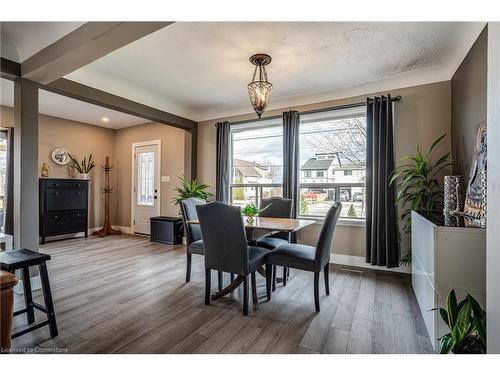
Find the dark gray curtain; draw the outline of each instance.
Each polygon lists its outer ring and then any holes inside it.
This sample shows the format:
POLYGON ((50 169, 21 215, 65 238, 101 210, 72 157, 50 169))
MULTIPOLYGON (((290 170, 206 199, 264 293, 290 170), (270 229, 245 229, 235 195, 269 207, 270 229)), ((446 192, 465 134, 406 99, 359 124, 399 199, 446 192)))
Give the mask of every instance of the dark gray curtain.
POLYGON ((216 200, 226 203, 229 203, 229 156, 229 148, 230 126, 228 122, 216 122, 217 133, 216 144, 216 200))
POLYGON ((293 204, 292 217, 296 218, 297 211, 295 205, 297 201, 298 191, 298 179, 299 157, 299 135, 300 117, 299 112, 294 111, 283 112, 283 156, 284 160, 283 167, 283 197, 286 198, 292 199, 293 204))
POLYGON ((7 153, 6 164, 5 187, 5 191, 4 204, 5 208, 4 215, 4 233, 8 234, 13 235, 14 231, 13 230, 13 203, 14 199, 13 195, 14 169, 14 128, 10 127, 7 131, 7 153))
POLYGON ((394 168, 393 141, 393 116, 391 95, 367 99, 367 156, 366 161, 367 165, 366 178, 366 262, 377 266, 397 267, 399 263, 399 250, 398 246, 394 187, 389 185, 389 177, 394 168))

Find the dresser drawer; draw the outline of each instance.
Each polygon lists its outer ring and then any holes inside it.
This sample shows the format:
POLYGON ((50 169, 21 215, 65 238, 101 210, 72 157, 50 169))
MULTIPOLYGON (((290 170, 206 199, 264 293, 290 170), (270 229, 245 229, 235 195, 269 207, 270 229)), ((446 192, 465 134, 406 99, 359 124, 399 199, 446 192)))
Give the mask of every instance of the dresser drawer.
POLYGON ((44 219, 44 231, 45 235, 50 235, 59 234, 82 231, 86 230, 87 216, 85 211, 77 211, 67 212, 61 211, 63 212, 49 212, 45 214, 44 219))
POLYGON ((45 181, 45 187, 48 189, 52 188, 59 189, 83 189, 84 185, 87 181, 84 182, 71 180, 67 181, 58 180, 56 181, 45 181))
POLYGON ((87 198, 84 189, 64 189, 48 188, 46 191, 46 211, 69 210, 75 210, 86 209, 87 205, 87 198))

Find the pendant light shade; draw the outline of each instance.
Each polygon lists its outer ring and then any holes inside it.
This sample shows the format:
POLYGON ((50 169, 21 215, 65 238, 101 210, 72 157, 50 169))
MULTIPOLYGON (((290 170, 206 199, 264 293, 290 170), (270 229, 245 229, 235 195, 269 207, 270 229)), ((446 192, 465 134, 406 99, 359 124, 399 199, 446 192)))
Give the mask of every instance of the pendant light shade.
POLYGON ((268 104, 273 86, 268 80, 265 65, 268 65, 271 61, 271 56, 264 54, 257 54, 250 57, 250 62, 255 65, 255 68, 252 80, 248 85, 248 91, 251 104, 260 119, 268 104))

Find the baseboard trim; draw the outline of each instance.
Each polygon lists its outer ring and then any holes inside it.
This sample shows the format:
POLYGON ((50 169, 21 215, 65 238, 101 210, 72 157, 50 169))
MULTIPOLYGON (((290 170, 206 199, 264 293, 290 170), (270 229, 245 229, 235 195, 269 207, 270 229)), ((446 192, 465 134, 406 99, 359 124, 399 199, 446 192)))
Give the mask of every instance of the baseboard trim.
POLYGON ((113 226, 113 228, 119 229, 124 234, 134 234, 132 227, 118 226, 113 226))
POLYGON ((366 263, 365 257, 347 255, 339 254, 331 254, 330 263, 338 264, 342 265, 359 267, 369 269, 374 269, 392 272, 403 273, 411 274, 411 268, 407 266, 401 266, 392 268, 388 268, 381 266, 376 266, 366 263))
MULTIPOLYGON (((24 293, 24 288, 23 281, 19 271, 19 275, 16 271, 16 276, 18 277, 19 281, 17 285, 13 288, 14 292, 19 295, 23 295, 24 293)), ((40 275, 30 277, 31 289, 34 290, 41 289, 41 282, 40 275)))

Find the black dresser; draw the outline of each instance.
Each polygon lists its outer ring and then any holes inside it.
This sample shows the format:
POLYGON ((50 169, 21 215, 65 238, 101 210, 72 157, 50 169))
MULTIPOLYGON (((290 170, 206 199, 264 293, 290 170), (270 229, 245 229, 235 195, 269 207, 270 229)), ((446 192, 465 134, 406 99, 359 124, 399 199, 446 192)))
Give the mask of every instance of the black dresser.
POLYGON ((84 232, 86 238, 88 234, 88 189, 89 181, 76 179, 58 179, 48 178, 39 180, 39 235, 43 245, 46 237, 60 235, 84 232))

